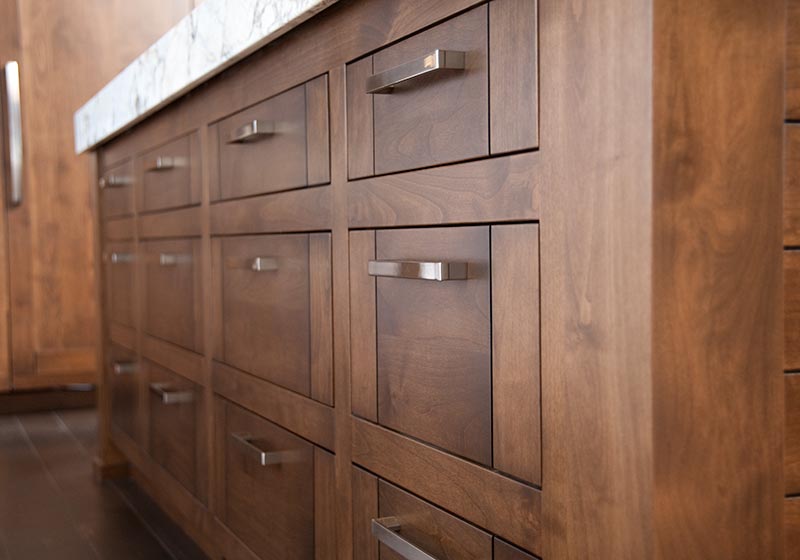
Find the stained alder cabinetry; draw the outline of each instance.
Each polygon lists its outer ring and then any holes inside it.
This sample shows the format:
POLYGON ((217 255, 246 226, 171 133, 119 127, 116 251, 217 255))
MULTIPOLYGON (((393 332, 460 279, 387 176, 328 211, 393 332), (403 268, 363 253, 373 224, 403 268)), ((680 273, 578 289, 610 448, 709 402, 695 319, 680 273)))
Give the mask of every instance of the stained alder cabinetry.
POLYGON ((99 466, 111 468, 122 452, 138 480, 214 558, 391 559, 779 558, 784 556, 780 217, 781 117, 784 12, 781 2, 449 0, 340 2, 98 149, 99 215, 103 238, 106 436, 99 466))
MULTIPOLYGON (((191 0, 108 2, 101 0, 0 0, 0 64, 7 70, 0 79, 0 151, 0 186, 3 192, 0 211, 0 391, 30 389, 77 383, 94 383, 98 380, 97 275, 94 260, 96 238, 91 214, 95 192, 90 185, 92 159, 75 156, 72 135, 72 113, 102 85, 191 8, 191 0), (19 121, 13 116, 18 107, 19 121)), ((133 210, 129 184, 103 201, 108 215, 123 215, 133 210)), ((114 318, 127 322, 132 309, 124 300, 130 290, 124 290, 115 274, 114 318)), ((130 181, 131 171, 123 167, 110 174, 109 181, 130 181)))

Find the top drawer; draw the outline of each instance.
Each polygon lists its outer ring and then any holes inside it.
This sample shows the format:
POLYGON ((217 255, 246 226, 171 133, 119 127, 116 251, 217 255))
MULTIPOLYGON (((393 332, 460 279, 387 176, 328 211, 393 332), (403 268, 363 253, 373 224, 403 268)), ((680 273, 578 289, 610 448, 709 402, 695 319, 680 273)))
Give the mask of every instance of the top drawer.
POLYGON ((172 141, 148 152, 142 156, 142 179, 139 197, 139 209, 144 212, 199 204, 201 199, 201 190, 199 144, 195 133, 172 141))
POLYGON ((101 212, 103 218, 118 217, 132 215, 134 210, 133 199, 133 166, 131 161, 127 161, 108 170, 99 180, 99 186, 101 190, 101 212))
POLYGON ((473 159, 511 151, 535 148, 537 144, 536 31, 536 3, 529 0, 494 0, 347 66, 348 167, 350 179, 473 159))
POLYGON ((212 200, 227 199, 274 192, 329 182, 328 86, 326 74, 264 101, 223 120, 216 125, 216 139, 218 146, 218 172, 212 185, 212 200))

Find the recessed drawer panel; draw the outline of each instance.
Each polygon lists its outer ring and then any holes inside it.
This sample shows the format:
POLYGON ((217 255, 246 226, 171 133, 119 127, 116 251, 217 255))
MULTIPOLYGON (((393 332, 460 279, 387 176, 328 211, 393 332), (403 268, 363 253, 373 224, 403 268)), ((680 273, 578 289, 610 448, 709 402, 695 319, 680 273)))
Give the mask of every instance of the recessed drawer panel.
POLYGON ((540 480, 538 230, 535 224, 507 225, 367 231, 351 232, 351 288, 352 406, 354 414, 535 484, 540 480))
POLYGON ((104 255, 107 272, 107 311, 109 320, 127 326, 135 327, 135 286, 134 282, 136 257, 135 246, 131 243, 107 243, 104 255))
POLYGON ((146 333, 194 351, 202 352, 202 317, 200 297, 201 292, 200 239, 179 239, 162 241, 148 241, 141 244, 141 258, 144 264, 144 283, 143 328, 146 333))
POLYGON ((218 173, 216 189, 212 188, 212 199, 226 199, 285 190, 329 182, 329 172, 327 75, 316 79, 275 96, 223 120, 216 125, 216 139, 218 146, 218 173))
POLYGON ((330 233, 313 234, 289 234, 223 238, 215 240, 215 267, 220 285, 221 311, 219 315, 221 339, 217 359, 281 386, 332 405, 332 349, 330 233))
POLYGON ((141 157, 142 181, 139 198, 141 211, 150 211, 191 205, 200 203, 200 164, 199 147, 196 134, 192 134, 177 139, 148 152, 141 157))
POLYGON ((147 367, 150 399, 149 409, 150 413, 149 430, 150 454, 154 460, 166 470, 181 484, 192 493, 197 492, 197 439, 199 403, 202 399, 202 391, 197 385, 181 376, 151 362, 145 362, 147 367))
POLYGON ((111 345, 109 352, 110 356, 108 376, 111 388, 111 418, 114 425, 133 439, 139 441, 137 422, 139 406, 139 391, 141 372, 139 365, 136 360, 135 352, 120 345, 111 345))
POLYGON ((101 213, 103 218, 128 216, 133 214, 134 210, 133 188, 134 175, 132 162, 129 161, 110 169, 99 179, 101 213))
POLYGON ((351 179, 443 164, 536 147, 538 143, 537 127, 536 2, 528 0, 494 0, 348 65, 347 70, 348 168, 351 179))
POLYGON ((224 425, 218 440, 219 452, 223 453, 222 467, 225 473, 219 479, 224 486, 221 498, 224 505, 221 512, 223 522, 261 559, 306 560, 331 557, 334 547, 330 530, 332 526, 333 456, 278 426, 227 401, 222 401, 224 413, 224 425), (315 540, 320 549, 315 557, 315 540))

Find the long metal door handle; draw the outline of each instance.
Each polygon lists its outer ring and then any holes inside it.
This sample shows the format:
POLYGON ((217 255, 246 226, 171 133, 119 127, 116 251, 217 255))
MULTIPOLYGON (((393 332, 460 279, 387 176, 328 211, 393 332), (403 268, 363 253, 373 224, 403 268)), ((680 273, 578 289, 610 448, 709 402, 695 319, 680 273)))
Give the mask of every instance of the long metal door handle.
POLYGON ((379 541, 407 560, 439 560, 423 550, 406 539, 399 532, 402 526, 396 517, 385 517, 371 519, 371 531, 373 536, 379 541))
POLYGON ((113 371, 115 375, 121 375, 132 374, 137 371, 137 365, 135 362, 127 361, 123 361, 119 362, 113 362, 113 371))
POLYGON ((368 274, 372 276, 437 281, 466 280, 468 276, 468 263, 444 262, 440 261, 434 262, 410 261, 370 260, 368 264, 368 274))
POLYGON ((256 272, 273 272, 279 270, 278 261, 275 257, 261 256, 259 257, 249 258, 245 257, 241 258, 235 257, 230 257, 225 260, 226 269, 244 269, 256 272))
POLYGON ((131 253, 121 253, 113 252, 108 255, 108 261, 112 264, 128 264, 134 262, 135 256, 131 253))
POLYGON ((275 122, 256 119, 236 129, 231 133, 227 141, 228 144, 234 144, 255 142, 277 133, 277 128, 275 122))
POLYGON ((148 161, 145 165, 145 172, 154 172, 171 170, 175 168, 186 166, 185 158, 169 156, 158 156, 148 161))
POLYGON ((158 262, 159 266, 165 267, 176 266, 182 264, 190 263, 192 259, 191 255, 184 254, 160 253, 158 257, 158 262))
POLYGON ((380 94, 391 93, 394 87, 404 82, 423 75, 444 70, 465 70, 466 52, 437 49, 422 57, 368 77, 366 84, 366 93, 371 94, 380 94))
POLYGON ((168 383, 150 383, 150 391, 159 396, 163 404, 167 405, 189 403, 194 400, 194 392, 189 390, 180 391, 172 389, 172 386, 168 383))
POLYGON ((273 465, 292 463, 303 461, 305 456, 301 451, 266 451, 261 448, 255 443, 256 439, 251 434, 245 433, 231 433, 230 436, 236 442, 255 460, 257 464, 263 467, 273 465))
POLYGON ((20 81, 19 64, 15 61, 11 61, 6 64, 4 69, 7 107, 7 125, 9 134, 8 143, 10 174, 9 205, 18 206, 22 203, 23 191, 23 145, 21 111, 20 81))
POLYGON ((114 175, 108 175, 100 178, 98 184, 101 189, 112 188, 116 188, 128 186, 132 184, 132 179, 129 177, 114 175))

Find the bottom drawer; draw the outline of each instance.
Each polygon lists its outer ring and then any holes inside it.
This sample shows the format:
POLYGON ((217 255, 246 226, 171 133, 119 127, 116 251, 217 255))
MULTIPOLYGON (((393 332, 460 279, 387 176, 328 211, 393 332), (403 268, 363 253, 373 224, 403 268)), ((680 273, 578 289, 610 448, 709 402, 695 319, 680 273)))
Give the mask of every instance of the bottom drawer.
POLYGON ((175 373, 150 362, 146 362, 149 377, 150 399, 150 420, 149 424, 150 444, 150 454, 153 460, 160 465, 188 490, 194 494, 197 490, 197 429, 199 424, 198 413, 201 394, 199 387, 194 383, 175 373))
POLYGON ((333 519, 332 515, 334 485, 333 456, 294 434, 236 405, 220 399, 224 421, 218 432, 218 451, 225 455, 221 463, 224 473, 219 479, 223 485, 220 498, 223 504, 220 513, 223 521, 239 539, 262 559, 311 560, 335 557, 332 529, 333 519))
POLYGON ((111 418, 112 424, 133 439, 139 442, 140 438, 137 427, 139 404, 139 383, 140 375, 134 352, 122 346, 112 345, 110 349, 110 361, 111 411, 111 418))
POLYGON ((532 560, 536 558, 483 530, 450 514, 434 505, 407 492, 357 467, 353 467, 353 530, 354 560, 445 560, 532 560))

